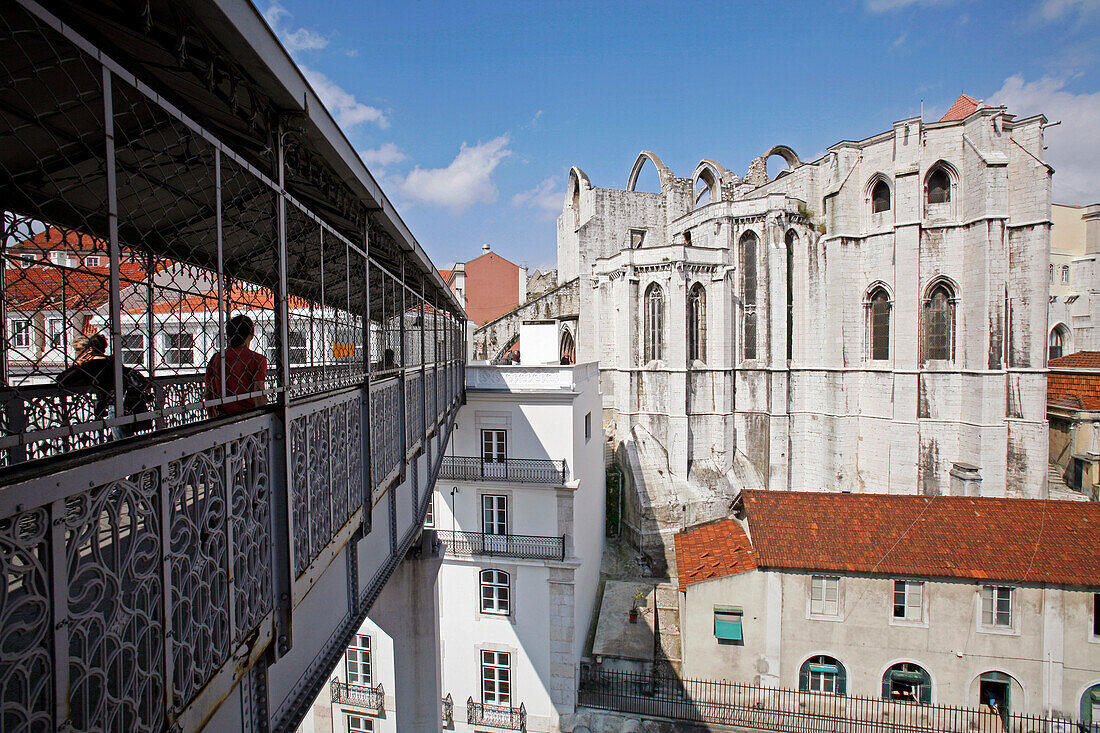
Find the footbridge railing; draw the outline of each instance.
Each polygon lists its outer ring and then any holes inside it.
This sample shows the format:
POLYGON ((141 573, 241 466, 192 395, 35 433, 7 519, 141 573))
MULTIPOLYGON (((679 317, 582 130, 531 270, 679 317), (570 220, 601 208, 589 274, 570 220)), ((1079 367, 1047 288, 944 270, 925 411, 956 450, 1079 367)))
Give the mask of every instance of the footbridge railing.
POLYGON ((417 535, 463 388, 465 317, 454 298, 252 5, 244 0, 153 2, 139 15, 111 5, 12 0, 0 15, 0 258, 4 264, 0 296, 0 569, 0 728, 7 730, 188 731, 202 729, 291 729, 323 686, 337 657, 417 535))

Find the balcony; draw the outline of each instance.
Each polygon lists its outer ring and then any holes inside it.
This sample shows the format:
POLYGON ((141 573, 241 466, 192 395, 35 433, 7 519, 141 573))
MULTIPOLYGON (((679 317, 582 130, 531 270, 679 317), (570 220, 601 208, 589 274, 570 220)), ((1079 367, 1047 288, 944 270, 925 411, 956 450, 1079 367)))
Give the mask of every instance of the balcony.
POLYGON ((500 706, 474 702, 471 696, 467 703, 467 722, 471 725, 481 725, 504 729, 521 731, 526 733, 526 711, 523 703, 517 709, 509 706, 500 706))
POLYGON ((460 557, 483 556, 522 559, 563 561, 565 556, 565 536, 535 536, 455 531, 437 530, 438 536, 446 546, 449 553, 460 557))
POLYGON ((441 714, 442 722, 445 727, 453 727, 454 721, 454 708, 452 696, 449 692, 446 697, 441 699, 441 714))
POLYGON ((535 483, 553 485, 562 485, 569 479, 565 460, 507 458, 500 460, 488 460, 480 457, 462 456, 445 456, 438 477, 444 480, 471 481, 494 481, 514 483, 535 483))
POLYGON ((384 708, 384 689, 381 683, 376 686, 368 686, 346 683, 334 678, 331 682, 331 700, 333 704, 353 705, 358 707, 370 709, 374 715, 382 715, 384 708))

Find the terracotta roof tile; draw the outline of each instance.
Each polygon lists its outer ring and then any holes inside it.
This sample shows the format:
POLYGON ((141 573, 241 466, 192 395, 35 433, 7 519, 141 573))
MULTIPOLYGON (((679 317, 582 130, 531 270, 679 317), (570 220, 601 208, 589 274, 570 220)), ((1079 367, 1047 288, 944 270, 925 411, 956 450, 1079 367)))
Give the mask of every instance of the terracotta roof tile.
POLYGON ((956 121, 963 120, 975 111, 985 105, 980 101, 975 99, 964 93, 963 92, 955 101, 945 114, 940 118, 939 122, 950 121, 956 121))
POLYGON ((1100 504, 1027 499, 830 493, 745 490, 742 494, 756 564, 763 568, 783 568, 893 575, 899 574, 997 580, 1007 582, 1039 582, 1100 587, 1100 513, 1100 504))
POLYGON ((1095 369, 1100 369, 1100 351, 1079 351, 1074 353, 1048 360, 1048 365, 1050 368, 1095 369))
POLYGON ((757 567, 749 539, 737 521, 730 519, 692 528, 678 534, 674 537, 676 562, 679 570, 679 583, 681 592, 691 583, 747 572, 757 567))

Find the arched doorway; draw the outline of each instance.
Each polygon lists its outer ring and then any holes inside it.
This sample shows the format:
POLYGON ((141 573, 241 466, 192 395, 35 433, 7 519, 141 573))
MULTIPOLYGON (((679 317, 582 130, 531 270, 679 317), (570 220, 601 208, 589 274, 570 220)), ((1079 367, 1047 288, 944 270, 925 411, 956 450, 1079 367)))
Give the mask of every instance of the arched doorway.
POLYGON ((1087 688, 1081 698, 1080 711, 1080 719, 1083 724, 1090 727, 1093 730, 1100 728, 1100 682, 1087 688))
POLYGON ((568 329, 564 329, 561 334, 560 341, 559 355, 560 359, 560 364, 565 365, 575 364, 575 342, 572 334, 568 329))

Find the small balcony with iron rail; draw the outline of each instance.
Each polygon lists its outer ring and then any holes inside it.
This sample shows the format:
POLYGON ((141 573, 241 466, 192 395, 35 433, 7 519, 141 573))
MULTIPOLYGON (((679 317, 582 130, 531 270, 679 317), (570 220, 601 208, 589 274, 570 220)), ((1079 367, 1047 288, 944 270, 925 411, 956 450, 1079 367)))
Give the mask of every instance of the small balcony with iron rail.
POLYGON ((440 480, 501 482, 510 483, 529 483, 562 486, 569 480, 567 461, 561 460, 521 458, 496 458, 492 459, 475 456, 444 456, 439 475, 440 480))
POLYGON ((381 683, 375 686, 353 684, 342 681, 334 677, 331 682, 331 703, 342 705, 350 705, 369 710, 373 715, 381 715, 384 710, 385 692, 381 683))
POLYGON ((448 554, 459 557, 503 557, 516 559, 564 561, 566 547, 565 536, 548 536, 501 534, 447 530, 437 530, 438 537, 446 545, 448 554))
POLYGON ((471 696, 467 702, 467 724, 472 725, 479 725, 503 729, 520 731, 526 733, 526 724, 527 714, 523 702, 518 708, 475 702, 471 696))

